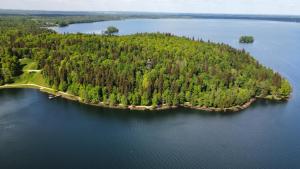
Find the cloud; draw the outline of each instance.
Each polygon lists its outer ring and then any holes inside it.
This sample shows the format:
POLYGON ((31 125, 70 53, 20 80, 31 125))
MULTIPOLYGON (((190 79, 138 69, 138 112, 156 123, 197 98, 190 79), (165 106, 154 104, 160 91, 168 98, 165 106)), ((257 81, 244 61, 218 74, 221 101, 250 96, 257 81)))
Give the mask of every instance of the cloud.
POLYGON ((283 14, 300 15, 300 0, 0 0, 1 8, 12 9, 21 9, 44 10, 50 10, 95 11, 139 11, 162 12, 177 12, 200 13, 226 13, 259 14, 283 14))

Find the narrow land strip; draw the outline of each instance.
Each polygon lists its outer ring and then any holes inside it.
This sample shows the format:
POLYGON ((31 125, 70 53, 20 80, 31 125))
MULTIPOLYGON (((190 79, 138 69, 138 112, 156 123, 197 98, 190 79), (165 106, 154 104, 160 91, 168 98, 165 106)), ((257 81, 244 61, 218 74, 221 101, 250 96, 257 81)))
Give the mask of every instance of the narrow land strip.
POLYGON ((141 110, 162 110, 183 107, 199 110, 213 112, 235 112, 243 110, 251 106, 251 104, 255 102, 257 98, 253 98, 246 102, 245 104, 227 108, 222 108, 206 107, 202 106, 202 107, 198 106, 194 106, 187 102, 185 104, 181 104, 177 106, 171 106, 164 104, 160 106, 141 106, 129 105, 127 106, 120 104, 112 106, 103 102, 99 102, 98 104, 87 103, 82 101, 82 99, 78 96, 73 95, 65 92, 60 91, 47 87, 35 84, 6 84, 2 86, 0 86, 0 89, 11 88, 29 88, 38 89, 42 92, 43 92, 57 96, 59 96, 63 98, 75 101, 77 101, 84 104, 102 107, 106 107, 120 109, 141 110))

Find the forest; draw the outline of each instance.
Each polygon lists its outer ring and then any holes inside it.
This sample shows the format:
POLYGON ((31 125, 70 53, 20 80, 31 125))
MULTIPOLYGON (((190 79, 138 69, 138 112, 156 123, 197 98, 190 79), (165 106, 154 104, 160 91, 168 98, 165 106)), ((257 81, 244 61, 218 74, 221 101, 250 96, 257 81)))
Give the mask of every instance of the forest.
POLYGON ((194 106, 200 106, 222 108, 226 108, 246 103, 252 98, 257 97, 270 98, 279 100, 289 98, 292 88, 288 81, 278 73, 262 65, 245 51, 235 49, 225 44, 220 44, 184 37, 180 37, 167 33, 148 33, 120 36, 115 35, 59 34, 42 26, 41 22, 26 17, 10 16, 0 17, 0 85, 12 83, 23 73, 21 59, 30 59, 37 63, 37 69, 39 69, 48 86, 54 89, 67 92, 80 97, 84 102, 96 104, 100 102, 112 106, 119 104, 124 105, 144 105, 156 107, 162 105, 181 105, 188 103, 194 106))

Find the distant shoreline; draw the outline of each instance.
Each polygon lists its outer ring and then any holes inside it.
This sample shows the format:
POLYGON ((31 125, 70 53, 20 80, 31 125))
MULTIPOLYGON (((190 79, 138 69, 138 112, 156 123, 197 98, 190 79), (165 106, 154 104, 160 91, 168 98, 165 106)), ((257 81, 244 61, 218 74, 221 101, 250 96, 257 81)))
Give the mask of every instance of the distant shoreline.
MULTIPOLYGON (((122 109, 137 110, 141 111, 150 110, 150 111, 161 110, 173 109, 177 108, 182 107, 198 110, 210 112, 238 112, 246 109, 250 107, 257 99, 258 98, 264 99, 268 99, 268 97, 260 97, 252 98, 247 102, 242 105, 233 106, 228 108, 217 108, 213 107, 197 106, 193 106, 188 102, 184 103, 186 104, 181 104, 177 106, 166 105, 154 106, 129 105, 125 106, 121 104, 116 105, 112 106, 111 105, 100 102, 97 104, 89 103, 82 101, 82 99, 78 96, 73 95, 65 92, 55 90, 51 88, 42 86, 41 85, 31 84, 6 84, 1 86, 0 87, 0 91, 1 89, 22 88, 26 88, 37 89, 41 92, 61 97, 65 99, 66 99, 93 106, 109 108, 118 109, 122 109)), ((286 98, 282 99, 271 99, 273 100, 282 101, 287 100, 290 98, 286 98)))
MULTIPOLYGON (((172 12, 145 12, 127 11, 121 12, 123 11, 56 11, 34 10, 4 9, 0 9, 0 16, 18 16, 41 17, 64 17, 85 16, 94 17, 105 16, 109 16, 118 17, 120 18, 108 19, 108 20, 131 19, 165 19, 169 18, 180 19, 232 19, 255 20, 273 21, 288 22, 295 22, 300 23, 300 15, 286 15, 288 14, 283 15, 277 14, 278 15, 272 14, 224 14, 218 13, 220 14, 214 13, 192 13, 182 12, 178 13, 172 12)), ((100 22, 104 20, 99 19, 99 21, 92 21, 82 22, 82 21, 70 23, 68 24, 100 22)))
MULTIPOLYGON (((208 19, 215 20, 239 20, 258 21, 262 21, 279 22, 298 23, 300 23, 300 17, 290 17, 292 18, 286 17, 281 18, 273 17, 275 18, 271 17, 253 17, 250 15, 252 17, 247 17, 249 15, 242 16, 229 15, 224 17, 220 16, 206 15, 208 16, 195 16, 187 15, 189 16, 181 15, 183 16, 180 15, 176 16, 169 16, 153 17, 149 16, 141 17, 133 17, 117 19, 105 20, 90 21, 76 22, 70 23, 64 26, 54 25, 50 27, 45 27, 48 28, 62 28, 67 27, 71 25, 78 24, 85 24, 101 22, 113 21, 117 21, 135 19, 201 19, 206 20, 204 19, 210 20, 208 19)), ((1 17, 1 13, 0 15, 1 17)))

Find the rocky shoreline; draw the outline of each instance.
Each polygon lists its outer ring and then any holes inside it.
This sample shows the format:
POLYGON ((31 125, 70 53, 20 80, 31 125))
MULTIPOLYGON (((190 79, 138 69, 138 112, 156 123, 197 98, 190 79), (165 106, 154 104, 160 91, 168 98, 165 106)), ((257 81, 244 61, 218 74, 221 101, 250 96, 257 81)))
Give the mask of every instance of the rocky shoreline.
POLYGON ((199 110, 213 112, 228 112, 228 111, 232 112, 236 112, 246 109, 252 105, 256 100, 256 98, 251 98, 249 101, 242 105, 239 105, 227 108, 219 108, 209 107, 201 106, 203 107, 197 106, 183 106, 185 107, 194 109, 199 110))
MULTIPOLYGON (((261 97, 251 98, 249 101, 242 105, 239 105, 227 108, 217 108, 213 107, 197 106, 192 106, 189 102, 185 102, 187 103, 176 106, 165 105, 153 106, 145 106, 125 105, 127 106, 120 104, 111 106, 111 105, 101 102, 97 104, 89 103, 82 101, 82 99, 78 96, 73 95, 65 92, 57 91, 53 89, 41 86, 34 84, 13 84, 11 85, 6 85, 0 86, 0 89, 5 88, 31 88, 38 89, 42 92, 50 94, 64 98, 70 100, 79 102, 88 105, 110 108, 119 109, 140 110, 138 111, 152 110, 150 111, 157 110, 161 110, 174 109, 180 107, 190 108, 192 109, 211 112, 237 112, 246 109, 252 105, 257 99, 257 98, 266 99, 271 99, 268 97, 261 97)), ((283 99, 273 99, 278 101, 283 100, 287 100, 290 98, 287 98, 283 99)))

